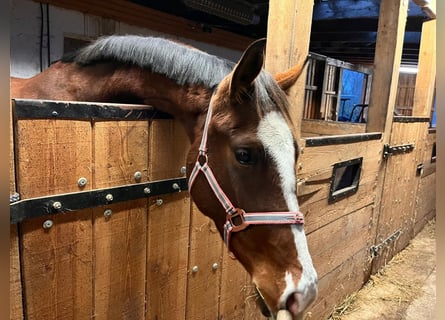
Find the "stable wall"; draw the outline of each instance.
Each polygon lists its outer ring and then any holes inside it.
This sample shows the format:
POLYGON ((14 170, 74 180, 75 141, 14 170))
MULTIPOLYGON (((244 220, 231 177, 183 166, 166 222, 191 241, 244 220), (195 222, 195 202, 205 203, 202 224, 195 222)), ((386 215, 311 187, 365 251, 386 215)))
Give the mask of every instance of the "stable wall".
POLYGON ((42 4, 43 16, 42 16, 39 2, 28 0, 12 0, 11 5, 11 25, 10 29, 11 49, 11 76, 27 78, 40 72, 40 54, 42 50, 42 68, 46 69, 48 65, 48 59, 53 62, 61 58, 64 52, 64 37, 67 36, 75 39, 86 40, 94 39, 102 35, 113 34, 131 34, 161 36, 184 42, 202 50, 236 62, 240 57, 242 50, 230 49, 220 45, 216 45, 145 28, 132 24, 125 23, 114 19, 97 16, 63 8, 49 4, 49 16, 50 52, 48 57, 47 26, 47 17, 46 4, 42 4), (43 24, 43 36, 42 40, 40 33, 42 22, 43 24))

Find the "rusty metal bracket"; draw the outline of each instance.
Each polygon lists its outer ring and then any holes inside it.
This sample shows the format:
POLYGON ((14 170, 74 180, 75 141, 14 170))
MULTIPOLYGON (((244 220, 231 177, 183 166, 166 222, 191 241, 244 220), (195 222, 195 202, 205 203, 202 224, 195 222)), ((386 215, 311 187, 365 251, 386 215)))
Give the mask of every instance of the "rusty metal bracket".
POLYGON ((10 203, 10 224, 15 224, 25 220, 51 214, 56 214, 67 213, 84 209, 113 204, 115 203, 171 193, 175 193, 188 190, 187 181, 185 177, 176 178, 143 183, 125 185, 108 188, 91 190, 87 191, 59 194, 42 197, 26 199, 21 200, 10 203))
POLYGON ((399 238, 402 232, 400 229, 399 229, 391 235, 386 239, 379 244, 377 245, 371 246, 370 249, 371 258, 374 258, 378 256, 383 248, 386 247, 395 241, 399 238))
POLYGON ((389 158, 389 156, 397 154, 402 154, 410 152, 413 150, 414 150, 415 146, 414 144, 405 144, 390 146, 389 144, 385 144, 384 146, 383 153, 383 158, 385 159, 389 158))

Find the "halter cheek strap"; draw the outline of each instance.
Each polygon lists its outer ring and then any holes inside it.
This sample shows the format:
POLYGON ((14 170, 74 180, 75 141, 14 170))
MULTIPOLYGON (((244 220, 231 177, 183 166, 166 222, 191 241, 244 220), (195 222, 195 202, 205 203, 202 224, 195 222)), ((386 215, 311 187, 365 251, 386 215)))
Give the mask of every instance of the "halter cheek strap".
POLYGON ((224 225, 224 242, 229 249, 230 237, 232 232, 237 232, 245 229, 250 225, 293 224, 304 224, 304 215, 300 212, 264 212, 246 213, 243 209, 237 208, 233 205, 218 183, 211 169, 208 164, 207 147, 208 130, 210 121, 212 116, 212 103, 210 103, 207 114, 204 127, 203 134, 196 163, 190 175, 188 185, 190 191, 199 173, 202 172, 206 178, 212 190, 226 212, 226 221, 224 225))

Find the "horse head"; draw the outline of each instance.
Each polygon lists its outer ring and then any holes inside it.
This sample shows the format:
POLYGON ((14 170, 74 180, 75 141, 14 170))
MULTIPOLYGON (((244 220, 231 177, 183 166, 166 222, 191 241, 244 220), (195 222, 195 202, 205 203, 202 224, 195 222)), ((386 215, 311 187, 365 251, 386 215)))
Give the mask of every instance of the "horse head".
POLYGON ((289 105, 285 91, 298 78, 294 74, 300 72, 301 68, 290 75, 281 74, 275 79, 263 69, 265 40, 258 40, 249 46, 231 73, 226 76, 214 90, 208 110, 200 123, 203 134, 192 143, 188 159, 189 188, 194 202, 203 213, 212 218, 230 250, 251 275, 257 290, 272 316, 282 309, 287 309, 295 319, 301 319, 305 311, 315 299, 317 292, 317 278, 308 249, 296 193, 296 160, 298 156, 298 148, 288 110, 289 105))

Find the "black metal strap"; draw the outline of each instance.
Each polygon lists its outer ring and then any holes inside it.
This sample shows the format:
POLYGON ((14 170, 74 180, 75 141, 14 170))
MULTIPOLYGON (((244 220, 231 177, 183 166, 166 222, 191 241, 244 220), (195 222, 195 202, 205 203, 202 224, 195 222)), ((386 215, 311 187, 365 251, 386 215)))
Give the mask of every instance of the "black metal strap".
POLYGON ((188 188, 187 182, 185 177, 171 179, 161 180, 145 183, 125 185, 115 187, 78 192, 54 195, 43 197, 21 200, 10 204, 10 224, 14 224, 25 220, 50 214, 68 213, 69 212, 132 200, 165 194, 174 193, 187 190, 188 188))
POLYGON ((14 115, 15 119, 53 119, 76 120, 98 121, 117 120, 134 120, 167 119, 173 119, 171 115, 160 111, 151 106, 146 105, 110 104, 86 102, 72 102, 45 100, 23 99, 14 99, 14 115))
POLYGON ((341 135, 325 136, 305 138, 306 143, 305 144, 306 147, 312 147, 330 145, 344 144, 361 142, 373 140, 378 140, 382 138, 382 133, 376 132, 374 133, 363 133, 355 134, 341 135))

